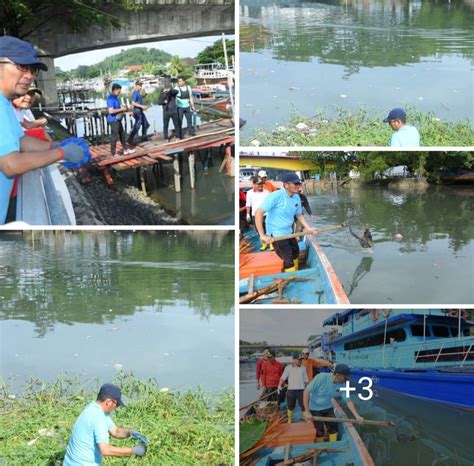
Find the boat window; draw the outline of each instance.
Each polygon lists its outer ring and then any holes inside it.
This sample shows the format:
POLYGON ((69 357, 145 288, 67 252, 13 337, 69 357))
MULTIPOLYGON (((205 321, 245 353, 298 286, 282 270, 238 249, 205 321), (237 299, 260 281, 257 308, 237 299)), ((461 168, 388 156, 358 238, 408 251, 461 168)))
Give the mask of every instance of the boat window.
POLYGON ((443 337, 445 338, 450 336, 449 332, 449 328, 445 326, 439 326, 433 325, 432 327, 433 335, 436 337, 443 337))
MULTIPOLYGON (((451 327, 451 333, 453 337, 457 337, 458 335, 458 328, 456 327, 451 327)), ((469 329, 467 328, 463 328, 465 329, 461 329, 461 335, 464 336, 469 336, 469 329)))
MULTIPOLYGON (((411 325, 411 328, 412 336, 419 336, 423 337, 423 325, 413 324, 415 325, 411 325)), ((428 337, 431 335, 430 332, 430 330, 428 326, 426 326, 425 329, 425 336, 428 337)))
MULTIPOLYGON (((384 332, 378 334, 370 336, 353 341, 348 342, 344 344, 344 350, 351 350, 383 345, 384 341, 384 332)), ((387 332, 385 341, 387 345, 397 343, 406 340, 406 333, 404 329, 395 329, 387 332)))

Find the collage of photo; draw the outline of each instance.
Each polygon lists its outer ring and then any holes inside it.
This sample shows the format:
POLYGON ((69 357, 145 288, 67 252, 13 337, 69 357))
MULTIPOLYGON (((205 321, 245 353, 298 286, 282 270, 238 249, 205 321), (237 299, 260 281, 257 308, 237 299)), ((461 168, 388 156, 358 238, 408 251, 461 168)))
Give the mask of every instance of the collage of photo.
POLYGON ((470 0, 4 0, 0 4, 0 466, 474 466, 474 7, 470 0))

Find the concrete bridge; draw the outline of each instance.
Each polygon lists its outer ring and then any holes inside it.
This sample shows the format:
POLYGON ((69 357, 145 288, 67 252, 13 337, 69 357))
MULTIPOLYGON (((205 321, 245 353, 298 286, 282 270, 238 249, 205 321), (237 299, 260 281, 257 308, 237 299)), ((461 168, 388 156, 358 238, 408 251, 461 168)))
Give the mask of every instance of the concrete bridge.
POLYGON ((119 18, 125 26, 119 28, 96 26, 91 26, 89 30, 76 33, 69 31, 67 24, 63 21, 48 22, 46 26, 27 38, 38 48, 40 57, 49 67, 48 73, 41 72, 37 80, 40 88, 44 90, 45 98, 48 103, 57 102, 56 85, 54 70, 54 59, 65 55, 118 46, 137 44, 154 41, 178 39, 211 35, 217 35, 223 33, 234 34, 235 30, 234 21, 234 0, 136 0, 143 5, 143 9, 135 12, 117 12, 109 8, 107 12, 119 18))

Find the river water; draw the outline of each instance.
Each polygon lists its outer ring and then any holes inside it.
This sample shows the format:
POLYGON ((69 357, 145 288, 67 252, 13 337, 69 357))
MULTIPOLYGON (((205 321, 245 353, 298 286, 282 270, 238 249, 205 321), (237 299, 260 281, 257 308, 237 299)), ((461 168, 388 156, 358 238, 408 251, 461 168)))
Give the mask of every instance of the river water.
POLYGON ((424 112, 433 112, 442 120, 459 121, 473 118, 474 7, 471 1, 391 0, 325 0, 311 1, 289 0, 242 0, 240 4, 241 26, 241 50, 240 55, 241 77, 241 117, 247 120, 243 133, 257 127, 269 128, 286 122, 294 110, 310 118, 324 108, 331 117, 337 108, 354 111, 364 106, 383 118, 391 108, 408 105, 424 112))
POLYGON ((351 236, 347 228, 321 234, 317 238, 342 283, 351 303, 356 304, 464 304, 474 303, 474 192, 472 187, 439 186, 419 191, 401 190, 377 187, 317 191, 308 199, 319 226, 337 224, 348 219, 354 232, 360 236, 367 224, 375 241, 373 248, 362 248, 357 239, 351 236), (404 236, 400 242, 393 239, 396 233, 404 236))
MULTIPOLYGON (((379 392, 369 401, 361 402, 357 398, 353 400, 360 414, 367 419, 389 420, 400 424, 398 428, 360 426, 356 427, 377 466, 390 466, 411 465, 415 466, 452 465, 472 465, 474 461, 474 454, 471 444, 473 416, 406 396, 379 392)), ((240 405, 243 406, 255 400, 258 395, 255 379, 255 363, 240 363, 240 405)), ((342 407, 349 412, 342 401, 342 407)))
POLYGON ((69 233, 39 232, 20 234, 0 234, 0 378, 13 384, 14 389, 18 389, 32 376, 52 381, 65 372, 79 376, 83 382, 97 377, 101 382, 112 379, 117 370, 132 371, 140 379, 155 378, 161 387, 181 388, 201 386, 210 391, 219 392, 234 385, 234 236, 223 231, 160 232, 91 232, 69 233))

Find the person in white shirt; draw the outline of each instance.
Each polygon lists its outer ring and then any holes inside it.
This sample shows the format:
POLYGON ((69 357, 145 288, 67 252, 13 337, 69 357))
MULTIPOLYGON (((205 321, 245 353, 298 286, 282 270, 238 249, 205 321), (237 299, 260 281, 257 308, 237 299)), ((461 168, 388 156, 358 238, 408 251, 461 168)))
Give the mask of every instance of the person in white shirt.
MULTIPOLYGON (((253 177, 253 189, 248 191, 246 195, 246 219, 249 224, 255 224, 254 216, 256 211, 260 206, 264 200, 264 199, 271 193, 264 188, 264 183, 262 179, 258 177, 253 177)), ((261 251, 265 250, 267 246, 266 244, 262 243, 261 251)), ((270 249, 273 250, 272 246, 270 249)))
POLYGON ((308 382, 308 378, 306 370, 302 365, 302 354, 297 352, 293 354, 293 359, 291 365, 286 366, 280 379, 278 387, 278 394, 281 391, 283 382, 288 380, 287 401, 288 423, 291 423, 293 418, 293 412, 296 406, 297 400, 302 412, 304 409, 303 400, 304 390, 308 382))

